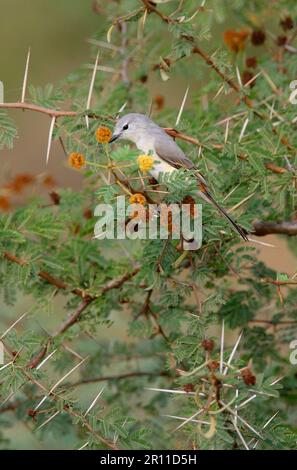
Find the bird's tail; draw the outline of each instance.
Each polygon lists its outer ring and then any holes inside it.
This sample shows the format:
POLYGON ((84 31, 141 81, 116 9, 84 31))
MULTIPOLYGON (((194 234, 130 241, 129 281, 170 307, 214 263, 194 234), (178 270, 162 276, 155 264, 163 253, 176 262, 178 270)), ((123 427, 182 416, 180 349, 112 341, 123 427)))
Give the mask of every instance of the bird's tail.
POLYGON ((214 205, 217 209, 229 222, 232 226, 235 231, 240 235, 243 240, 248 241, 248 231, 236 223, 232 218, 226 211, 225 209, 218 204, 209 192, 205 185, 203 184, 199 184, 200 193, 202 197, 210 203, 214 205))

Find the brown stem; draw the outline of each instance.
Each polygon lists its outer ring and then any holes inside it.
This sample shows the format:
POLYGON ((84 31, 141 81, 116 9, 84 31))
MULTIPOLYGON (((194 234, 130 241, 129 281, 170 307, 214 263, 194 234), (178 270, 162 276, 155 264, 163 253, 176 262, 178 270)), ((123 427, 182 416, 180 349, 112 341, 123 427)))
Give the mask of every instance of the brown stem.
MULTIPOLYGON (((75 288, 73 289, 63 281, 55 277, 44 271, 40 271, 38 274, 39 277, 48 283, 59 289, 64 290, 70 290, 70 292, 84 299, 94 300, 104 293, 111 289, 118 288, 124 283, 140 271, 140 267, 138 264, 133 271, 113 280, 109 282, 100 289, 100 293, 95 295, 90 295, 80 288, 75 288)), ((9 252, 5 251, 4 256, 6 259, 19 265, 24 266, 28 264, 27 261, 17 257, 9 252)))
POLYGON ((136 377, 146 377, 144 376, 151 377, 170 377, 170 374, 164 371, 158 372, 146 372, 137 371, 133 372, 130 372, 117 375, 104 376, 87 378, 78 381, 70 385, 73 386, 78 386, 86 384, 105 381, 118 380, 122 380, 127 378, 136 377))
MULTIPOLYGON (((138 264, 133 271, 129 272, 118 278, 111 280, 100 289, 100 293, 95 295, 90 295, 79 288, 70 289, 72 293, 84 299, 83 302, 75 312, 70 317, 66 319, 47 342, 40 350, 30 361, 28 365, 29 368, 35 368, 43 359, 53 339, 66 331, 74 324, 75 324, 85 309, 89 306, 91 302, 95 300, 100 296, 110 290, 119 288, 127 281, 136 275, 140 271, 140 267, 138 264)), ((43 271, 39 271, 38 276, 50 284, 62 290, 69 289, 69 286, 61 280, 54 277, 43 271)), ((4 254, 5 258, 12 262, 16 263, 21 266, 27 265, 27 262, 6 251, 4 254)))
POLYGON ((279 287, 279 286, 292 285, 297 285, 297 280, 291 279, 286 280, 282 281, 270 279, 265 279, 261 281, 264 283, 271 284, 275 285, 279 287))
POLYGON ((165 15, 155 7, 153 1, 147 0, 142 0, 142 1, 149 13, 153 12, 159 16, 164 22, 169 23, 175 22, 173 19, 165 15))
POLYGON ((290 236, 297 236, 297 221, 283 221, 279 222, 267 221, 256 221, 253 225, 253 234, 260 236, 264 236, 270 234, 284 234, 290 236))
POLYGON ((48 116, 57 118, 62 117, 75 117, 81 115, 87 116, 90 118, 99 119, 102 117, 93 113, 86 113, 82 111, 77 111, 59 110, 48 108, 31 103, 19 102, 10 102, 8 103, 0 103, 0 109, 17 109, 28 110, 48 115, 48 116))
MULTIPOLYGON (((240 92, 239 86, 230 78, 223 73, 216 65, 213 61, 212 58, 197 46, 194 46, 191 53, 200 55, 209 66, 229 85, 232 89, 238 93, 240 92)), ((184 39, 188 40, 192 42, 193 42, 192 39, 185 35, 183 35, 184 39)))
POLYGON ((53 335, 53 338, 57 337, 58 335, 62 334, 67 330, 75 323, 76 323, 83 312, 90 304, 94 299, 90 298, 85 298, 82 302, 81 304, 76 311, 65 320, 59 327, 53 335))
POLYGON ((71 117, 76 116, 80 114, 79 112, 73 111, 58 110, 46 108, 41 106, 30 103, 14 102, 15 103, 11 102, 12 103, 0 103, 0 108, 9 109, 16 109, 29 110, 45 114, 49 116, 58 118, 59 117, 67 117, 67 116, 71 117))
POLYGON ((253 319, 255 320, 250 320, 249 323, 259 323, 268 324, 272 326, 284 325, 295 324, 297 323, 297 320, 278 321, 276 322, 270 320, 258 319, 253 319))

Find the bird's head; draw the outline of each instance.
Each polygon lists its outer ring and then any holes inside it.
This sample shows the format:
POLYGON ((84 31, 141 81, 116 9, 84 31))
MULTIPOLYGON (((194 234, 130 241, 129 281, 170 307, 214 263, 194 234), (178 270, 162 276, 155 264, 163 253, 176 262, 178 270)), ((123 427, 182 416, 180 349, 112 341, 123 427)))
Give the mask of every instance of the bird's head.
POLYGON ((140 139, 143 134, 149 131, 150 127, 155 124, 145 115, 135 113, 131 113, 122 117, 117 121, 114 129, 113 134, 109 142, 109 144, 119 139, 123 139, 128 140, 135 143, 140 139))

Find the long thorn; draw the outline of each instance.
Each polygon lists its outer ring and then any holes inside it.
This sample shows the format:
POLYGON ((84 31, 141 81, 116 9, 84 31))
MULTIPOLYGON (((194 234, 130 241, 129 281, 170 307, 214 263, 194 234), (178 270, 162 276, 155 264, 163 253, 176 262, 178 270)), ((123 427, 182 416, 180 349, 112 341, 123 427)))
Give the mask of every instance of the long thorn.
POLYGON ((29 47, 27 55, 25 70, 24 74, 22 90, 21 101, 23 104, 25 101, 25 97, 27 85, 28 74, 30 58, 30 47, 29 47))
POLYGON ((56 120, 56 118, 57 117, 53 116, 51 122, 49 132, 47 148, 46 159, 46 165, 48 165, 49 158, 51 147, 53 132, 56 120))
MULTIPOLYGON (((94 66, 90 84, 89 89, 87 101, 86 106, 87 111, 90 107, 92 96, 94 86, 96 75, 98 65, 99 57, 99 50, 98 50, 94 66)), ((89 129, 89 120, 88 116, 85 116, 87 129, 88 127, 89 129)))
POLYGON ((178 126, 182 115, 187 98, 189 90, 189 86, 188 86, 184 95, 179 111, 176 121, 175 125, 178 126))

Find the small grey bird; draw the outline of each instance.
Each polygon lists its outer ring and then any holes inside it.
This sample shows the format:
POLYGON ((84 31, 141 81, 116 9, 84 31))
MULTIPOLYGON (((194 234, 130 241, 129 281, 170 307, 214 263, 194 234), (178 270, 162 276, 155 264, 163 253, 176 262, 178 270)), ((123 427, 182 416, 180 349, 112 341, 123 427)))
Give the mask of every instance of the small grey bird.
POLYGON ((229 222, 241 237, 248 242, 247 231, 236 223, 220 205, 213 198, 208 188, 207 183, 194 164, 184 153, 176 143, 164 130, 144 114, 131 113, 124 116, 117 121, 114 131, 109 143, 111 143, 119 139, 124 139, 132 142, 145 154, 151 154, 155 161, 154 167, 150 170, 150 174, 157 180, 160 173, 166 173, 175 171, 179 168, 194 169, 198 183, 198 195, 208 202, 214 205, 217 209, 229 222))

